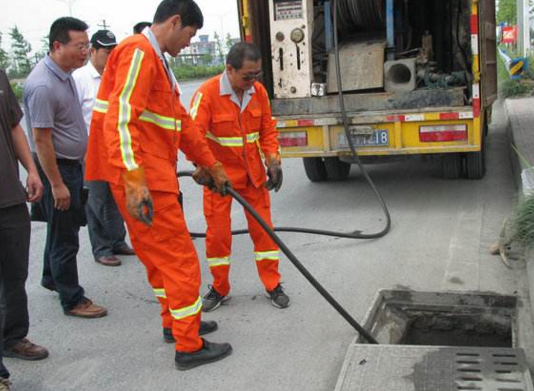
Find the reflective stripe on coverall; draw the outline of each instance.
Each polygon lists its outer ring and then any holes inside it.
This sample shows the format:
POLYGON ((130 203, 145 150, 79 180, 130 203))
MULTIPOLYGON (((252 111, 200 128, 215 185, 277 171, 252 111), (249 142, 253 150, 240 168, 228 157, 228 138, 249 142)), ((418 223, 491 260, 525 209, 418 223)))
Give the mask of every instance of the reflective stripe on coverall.
POLYGON ((179 190, 176 172, 178 149, 182 150, 189 160, 207 168, 216 163, 204 137, 200 133, 179 101, 179 91, 168 75, 160 51, 149 32, 147 36, 140 34, 127 38, 114 49, 107 62, 94 110, 86 162, 86 180, 103 180, 109 182, 115 199, 127 226, 132 243, 137 255, 146 268, 149 281, 162 306, 161 314, 163 327, 172 328, 177 350, 183 352, 197 351, 203 347, 199 335, 201 301, 199 297, 200 271, 198 258, 192 243, 177 199, 179 190), (144 168, 147 183, 154 205, 153 225, 149 227, 132 218, 126 210, 122 173, 139 168, 144 168))
MULTIPOLYGON (((243 110, 232 98, 232 93, 227 90, 228 78, 224 73, 207 81, 201 86, 193 99, 190 112, 193 119, 207 139, 215 158, 222 163, 234 189, 243 196, 271 227, 270 196, 265 187, 266 175, 261 153, 268 156, 279 152, 275 122, 272 117, 267 93, 260 83, 255 83, 248 103, 243 110)), ((224 296, 230 291, 229 274, 231 259, 231 224, 230 217, 232 198, 221 196, 205 188, 204 193, 204 212, 207 224, 206 253, 209 266, 214 279, 212 285, 218 293, 224 296)), ((280 275, 278 271, 279 257, 278 247, 250 215, 246 213, 251 238, 254 244, 256 265, 261 280, 268 291, 272 290, 280 283, 280 275)))

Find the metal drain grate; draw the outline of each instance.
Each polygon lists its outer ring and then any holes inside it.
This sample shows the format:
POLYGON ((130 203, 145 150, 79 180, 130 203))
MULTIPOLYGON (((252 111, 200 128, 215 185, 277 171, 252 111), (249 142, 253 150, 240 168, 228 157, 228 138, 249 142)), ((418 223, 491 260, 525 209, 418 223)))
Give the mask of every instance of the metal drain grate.
POLYGON ((379 345, 360 345, 352 344, 349 348, 335 391, 455 391, 470 390, 493 391, 534 391, 523 350, 512 348, 445 347, 435 346, 379 345))

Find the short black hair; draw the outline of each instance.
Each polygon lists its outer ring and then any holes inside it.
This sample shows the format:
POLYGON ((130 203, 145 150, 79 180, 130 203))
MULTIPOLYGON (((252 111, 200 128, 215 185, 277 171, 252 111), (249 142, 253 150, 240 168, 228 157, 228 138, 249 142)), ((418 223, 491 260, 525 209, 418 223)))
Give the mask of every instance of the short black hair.
POLYGON ((203 15, 198 5, 192 0, 163 0, 159 5, 156 11, 153 22, 155 24, 164 22, 171 17, 177 15, 177 14, 181 16, 182 23, 182 27, 193 26, 200 30, 203 26, 204 20, 203 15))
POLYGON ((250 43, 240 42, 232 46, 227 56, 226 60, 226 64, 230 65, 237 70, 241 69, 245 60, 256 62, 261 60, 261 53, 257 46, 250 43))
POLYGON ((54 21, 51 26, 49 36, 49 47, 50 51, 53 51, 53 43, 57 41, 63 44, 67 44, 70 40, 69 31, 79 31, 83 32, 87 30, 89 26, 84 22, 76 18, 70 17, 61 17, 54 21))
POLYGON ((139 22, 133 26, 133 34, 139 34, 147 27, 151 27, 152 23, 150 22, 146 22, 139 22))

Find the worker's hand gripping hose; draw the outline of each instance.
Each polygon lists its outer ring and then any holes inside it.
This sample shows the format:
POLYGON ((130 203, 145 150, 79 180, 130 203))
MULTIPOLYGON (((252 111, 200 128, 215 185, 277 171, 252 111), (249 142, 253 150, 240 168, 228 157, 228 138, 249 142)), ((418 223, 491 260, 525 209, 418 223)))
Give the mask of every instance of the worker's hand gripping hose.
MULTIPOLYGON (((235 190, 228 185, 227 184, 225 193, 230 195, 245 208, 262 227, 264 230, 279 247, 280 249, 297 269, 336 311, 358 332, 370 343, 377 344, 378 342, 341 306, 315 278, 302 264, 270 227, 254 209, 235 190)), ((180 172, 179 177, 188 176, 193 176, 192 172, 180 172)))

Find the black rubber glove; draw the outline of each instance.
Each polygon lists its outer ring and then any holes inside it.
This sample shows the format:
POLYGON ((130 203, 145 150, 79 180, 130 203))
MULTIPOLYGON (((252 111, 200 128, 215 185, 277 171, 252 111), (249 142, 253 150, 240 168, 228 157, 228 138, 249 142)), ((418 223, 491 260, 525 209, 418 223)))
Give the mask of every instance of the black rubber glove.
POLYGON ((268 179, 266 183, 265 182, 265 187, 269 190, 275 190, 275 193, 279 191, 282 185, 283 181, 283 173, 280 160, 276 158, 273 158, 269 160, 267 168, 267 173, 268 179))

